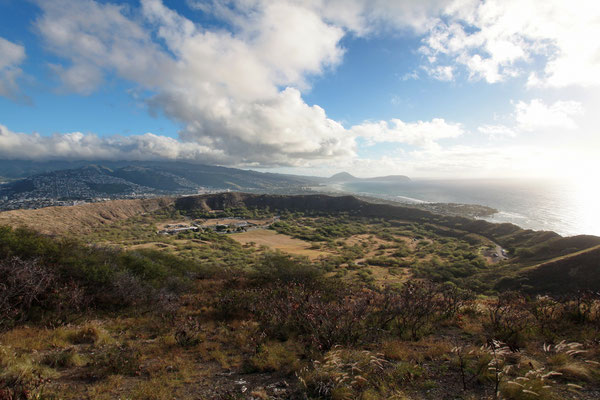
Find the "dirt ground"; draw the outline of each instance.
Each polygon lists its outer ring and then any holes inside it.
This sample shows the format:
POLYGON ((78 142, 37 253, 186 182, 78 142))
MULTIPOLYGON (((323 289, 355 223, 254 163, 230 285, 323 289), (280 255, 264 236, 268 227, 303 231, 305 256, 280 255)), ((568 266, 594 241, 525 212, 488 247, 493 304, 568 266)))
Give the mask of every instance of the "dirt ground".
POLYGON ((235 233, 228 236, 242 244, 247 244, 254 242, 255 246, 259 246, 263 245, 275 250, 279 250, 291 254, 305 256, 309 257, 311 259, 315 259, 321 256, 326 256, 331 254, 322 250, 310 249, 311 244, 302 240, 293 238, 284 234, 280 234, 274 231, 265 229, 255 229, 250 231, 242 233, 235 233))

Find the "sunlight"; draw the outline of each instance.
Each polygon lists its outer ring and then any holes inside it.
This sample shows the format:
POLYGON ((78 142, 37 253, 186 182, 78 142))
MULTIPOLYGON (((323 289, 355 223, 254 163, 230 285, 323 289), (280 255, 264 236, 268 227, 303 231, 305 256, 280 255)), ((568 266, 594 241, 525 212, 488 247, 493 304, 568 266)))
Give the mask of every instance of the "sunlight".
POLYGON ((600 185, 593 179, 582 177, 569 183, 571 190, 568 196, 573 213, 574 220, 571 222, 576 226, 581 233, 598 235, 600 232, 600 203, 598 200, 600 197, 600 185))

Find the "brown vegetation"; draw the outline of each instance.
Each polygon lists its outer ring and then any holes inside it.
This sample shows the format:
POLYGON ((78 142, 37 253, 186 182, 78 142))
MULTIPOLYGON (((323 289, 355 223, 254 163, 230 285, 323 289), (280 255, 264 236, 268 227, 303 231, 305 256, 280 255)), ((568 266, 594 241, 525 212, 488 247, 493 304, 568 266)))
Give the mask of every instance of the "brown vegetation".
MULTIPOLYGON (((120 221, 88 233, 84 242, 42 236, 26 230, 0 229, 0 399, 147 399, 198 398, 214 400, 237 399, 517 399, 592 399, 600 397, 600 298, 596 290, 553 291, 544 296, 522 288, 513 292, 495 292, 494 283, 525 270, 517 262, 488 265, 479 253, 482 239, 439 224, 449 222, 419 223, 405 219, 357 216, 349 213, 281 212, 274 231, 256 230, 240 236, 267 232, 268 244, 275 247, 293 243, 298 248, 328 255, 312 259, 240 244, 234 235, 217 234, 209 229, 170 236, 157 235, 155 223, 182 218, 174 207, 155 213, 120 221), (107 248, 85 244, 100 241, 118 246, 107 248)), ((560 260, 572 271, 582 267, 575 260, 592 265, 594 252, 588 250, 587 258, 566 257, 560 260)), ((558 280, 570 273, 549 262, 548 276, 558 280)), ((493 228, 512 236, 510 226, 493 228)), ((518 234, 529 245, 534 235, 518 234)), ((334 207, 333 199, 319 199, 326 205, 334 207)), ((241 210, 244 215, 257 215, 256 210, 241 210)), ((222 214, 236 214, 225 207, 222 214)), ((290 200, 289 205, 308 201, 290 200)))
POLYGON ((103 225, 109 224, 141 214, 155 211, 164 208, 173 203, 174 199, 166 198, 156 198, 152 199, 118 200, 73 206, 57 207, 50 207, 34 210, 19 210, 0 212, 0 225, 6 225, 14 227, 27 227, 42 233, 56 235, 75 233, 84 233, 89 232, 103 225))

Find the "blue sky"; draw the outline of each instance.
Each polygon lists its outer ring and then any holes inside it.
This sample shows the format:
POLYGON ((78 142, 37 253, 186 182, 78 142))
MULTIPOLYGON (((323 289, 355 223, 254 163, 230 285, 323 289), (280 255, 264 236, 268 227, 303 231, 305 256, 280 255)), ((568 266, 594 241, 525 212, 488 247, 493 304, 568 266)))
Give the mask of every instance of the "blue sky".
POLYGON ((600 171, 597 154, 600 147, 596 110, 600 104, 600 46, 594 38, 600 36, 600 6, 594 1, 581 1, 577 8, 565 2, 453 0, 448 1, 284 0, 179 0, 103 1, 85 0, 0 0, 0 157, 42 159, 175 159, 264 170, 325 175, 344 170, 363 176, 397 173, 416 177, 579 176, 592 170, 600 171))

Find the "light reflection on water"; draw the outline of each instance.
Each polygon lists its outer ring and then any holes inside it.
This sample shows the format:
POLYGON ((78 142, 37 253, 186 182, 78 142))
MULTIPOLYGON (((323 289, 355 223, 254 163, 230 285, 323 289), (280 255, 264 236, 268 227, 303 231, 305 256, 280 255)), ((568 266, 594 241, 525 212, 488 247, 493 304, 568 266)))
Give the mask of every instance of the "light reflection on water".
POLYGON ((401 201, 412 199, 429 202, 448 202, 484 205, 498 209, 499 213, 486 220, 493 222, 510 222, 525 228, 540 230, 551 230, 563 235, 589 234, 600 235, 600 187, 589 181, 557 182, 525 180, 415 180, 409 183, 395 184, 370 182, 364 182, 345 184, 344 189, 348 191, 366 194, 381 195, 401 201))

